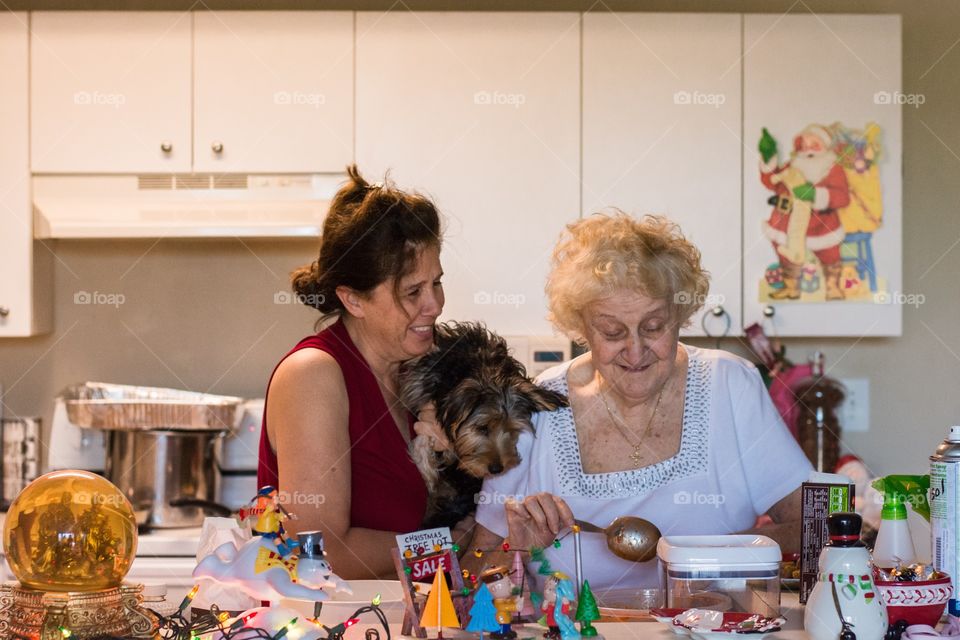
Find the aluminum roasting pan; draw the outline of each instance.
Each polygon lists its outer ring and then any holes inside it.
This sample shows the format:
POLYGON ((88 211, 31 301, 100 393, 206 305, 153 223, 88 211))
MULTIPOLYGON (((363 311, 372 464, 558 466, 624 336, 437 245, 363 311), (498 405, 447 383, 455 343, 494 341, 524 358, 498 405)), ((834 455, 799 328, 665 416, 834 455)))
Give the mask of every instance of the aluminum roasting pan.
POLYGON ((65 404, 69 420, 79 427, 96 429, 129 431, 163 429, 202 431, 233 431, 241 414, 238 409, 243 401, 240 397, 223 396, 173 389, 135 386, 95 382, 87 382, 69 387, 60 394, 65 404))

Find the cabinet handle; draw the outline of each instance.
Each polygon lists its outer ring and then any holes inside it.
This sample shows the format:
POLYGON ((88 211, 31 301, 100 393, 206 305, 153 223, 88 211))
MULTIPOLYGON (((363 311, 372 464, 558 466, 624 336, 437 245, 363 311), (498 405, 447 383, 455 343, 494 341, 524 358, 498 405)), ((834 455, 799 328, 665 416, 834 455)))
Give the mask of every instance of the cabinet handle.
POLYGON ((213 142, 211 147, 214 153, 219 154, 223 152, 224 147, 222 142, 216 141, 214 142, 213 142))
POLYGON ((10 309, 6 307, 0 306, 0 318, 4 318, 8 317, 10 313, 10 309))
POLYGON ((161 144, 161 148, 162 152, 166 153, 170 153, 172 150, 173 146, 171 142, 167 141, 163 141, 161 144))

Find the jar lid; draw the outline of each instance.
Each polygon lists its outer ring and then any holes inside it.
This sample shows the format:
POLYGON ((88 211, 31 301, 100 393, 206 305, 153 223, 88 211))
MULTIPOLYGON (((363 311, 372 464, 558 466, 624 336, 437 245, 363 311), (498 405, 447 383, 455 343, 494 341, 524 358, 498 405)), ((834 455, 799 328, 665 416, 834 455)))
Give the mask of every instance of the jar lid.
POLYGON ((779 545, 768 537, 760 535, 735 534, 731 535, 667 536, 660 538, 657 547, 657 554, 661 561, 676 564, 715 565, 729 565, 771 563, 780 563, 782 556, 779 545))

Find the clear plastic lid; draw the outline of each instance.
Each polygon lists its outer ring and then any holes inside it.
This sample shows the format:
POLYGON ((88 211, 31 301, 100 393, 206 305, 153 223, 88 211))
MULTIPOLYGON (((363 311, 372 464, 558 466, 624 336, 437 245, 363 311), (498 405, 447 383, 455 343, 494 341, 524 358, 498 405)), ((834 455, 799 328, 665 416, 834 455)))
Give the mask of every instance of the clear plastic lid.
POLYGON ((766 536, 747 534, 728 535, 666 536, 659 540, 656 553, 661 560, 671 564, 728 566, 779 563, 782 558, 780 547, 776 542, 766 536))

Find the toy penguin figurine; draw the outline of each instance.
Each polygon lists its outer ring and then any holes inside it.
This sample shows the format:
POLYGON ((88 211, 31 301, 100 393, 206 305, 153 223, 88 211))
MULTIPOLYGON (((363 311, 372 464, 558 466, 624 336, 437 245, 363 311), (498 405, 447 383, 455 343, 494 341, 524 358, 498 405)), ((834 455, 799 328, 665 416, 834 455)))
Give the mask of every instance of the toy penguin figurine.
POLYGON ((500 630, 490 634, 494 640, 514 640, 518 635, 511 627, 513 616, 520 608, 519 595, 509 576, 507 569, 503 566, 496 566, 485 569, 480 576, 481 581, 485 584, 493 597, 493 601, 496 612, 496 620, 500 625, 500 630))
POLYGON ((543 601, 540 607, 541 612, 545 615, 548 631, 544 633, 543 637, 552 640, 566 640, 580 636, 570 618, 574 596, 572 584, 565 574, 556 572, 546 579, 544 586, 543 601))

